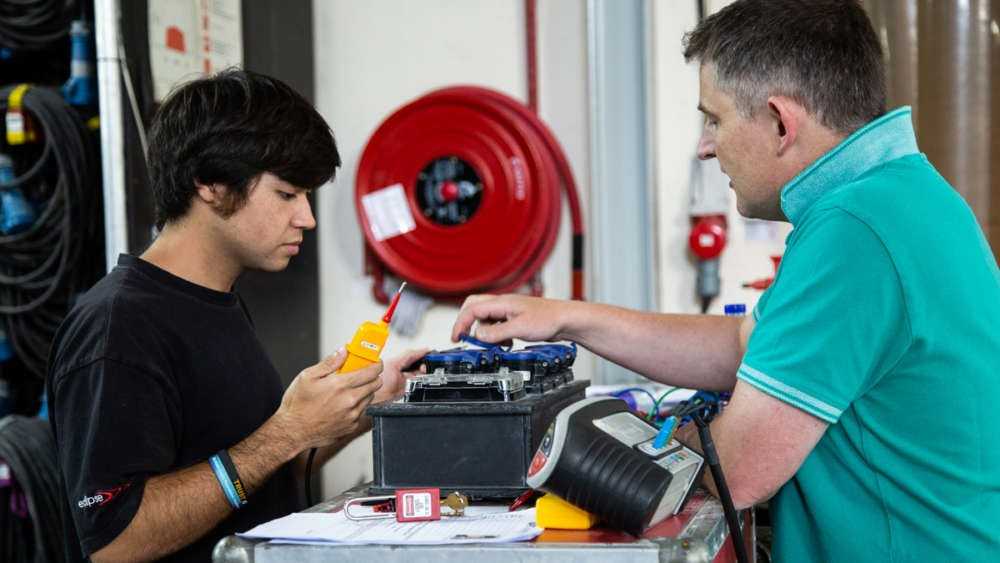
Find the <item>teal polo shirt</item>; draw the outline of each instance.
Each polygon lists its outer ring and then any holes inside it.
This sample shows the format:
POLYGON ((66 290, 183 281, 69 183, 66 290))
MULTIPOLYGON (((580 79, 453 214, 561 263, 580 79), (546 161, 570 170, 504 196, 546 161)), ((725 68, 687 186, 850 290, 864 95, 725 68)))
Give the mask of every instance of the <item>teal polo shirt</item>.
POLYGON ((773 498, 775 562, 869 562, 1000 561, 1000 391, 1000 274, 995 260, 970 208, 917 149, 909 108, 900 108, 866 125, 818 160, 781 189, 781 205, 793 227, 777 276, 754 310, 756 323, 737 377, 763 392, 829 423, 828 429, 792 479, 773 498))

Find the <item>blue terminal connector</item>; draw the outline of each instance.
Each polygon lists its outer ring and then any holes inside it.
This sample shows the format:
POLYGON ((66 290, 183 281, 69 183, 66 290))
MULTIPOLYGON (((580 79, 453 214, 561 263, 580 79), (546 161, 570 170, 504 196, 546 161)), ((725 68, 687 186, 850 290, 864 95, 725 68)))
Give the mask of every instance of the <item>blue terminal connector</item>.
POLYGON ((423 362, 429 372, 433 372, 439 368, 444 368, 446 373, 479 373, 492 370, 495 366, 495 352, 491 350, 467 349, 452 349, 448 350, 431 352, 424 356, 423 362))
POLYGON ((536 376, 542 376, 562 370, 561 363, 553 355, 542 351, 526 350, 502 350, 497 353, 498 365, 502 368, 518 371, 527 371, 533 381, 536 376))
POLYGON ((497 353, 500 365, 516 370, 529 370, 534 375, 542 375, 560 373, 565 371, 572 365, 575 358, 575 347, 556 344, 530 346, 520 350, 502 350, 497 353))
POLYGON ((504 350, 499 353, 499 357, 501 361, 551 361, 554 359, 552 355, 542 351, 526 350, 504 350))
POLYGON ((74 20, 71 25, 70 35, 71 39, 71 70, 69 78, 62 88, 62 95, 70 105, 80 107, 94 105, 96 89, 92 63, 91 44, 92 33, 89 24, 84 20, 74 20))
POLYGON ((482 373, 505 366, 511 369, 531 371, 533 375, 543 375, 554 372, 561 372, 571 366, 576 356, 576 345, 547 344, 526 347, 525 349, 513 350, 508 346, 482 341, 463 333, 458 340, 476 348, 458 348, 432 352, 426 355, 422 361, 428 371, 443 369, 448 373, 482 373))
POLYGON ((576 357, 577 349, 575 342, 569 346, 560 344, 546 344, 527 346, 525 350, 546 354, 553 358, 558 360, 558 363, 564 367, 568 367, 572 365, 576 357))

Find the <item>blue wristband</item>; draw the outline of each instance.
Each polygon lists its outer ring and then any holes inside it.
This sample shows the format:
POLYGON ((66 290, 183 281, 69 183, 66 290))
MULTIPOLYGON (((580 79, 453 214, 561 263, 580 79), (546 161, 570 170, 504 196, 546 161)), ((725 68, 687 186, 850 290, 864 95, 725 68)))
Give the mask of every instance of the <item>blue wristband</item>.
POLYGON ((219 483, 221 488, 229 503, 237 510, 247 503, 246 493, 241 481, 229 456, 227 451, 223 450, 209 459, 209 463, 219 483))

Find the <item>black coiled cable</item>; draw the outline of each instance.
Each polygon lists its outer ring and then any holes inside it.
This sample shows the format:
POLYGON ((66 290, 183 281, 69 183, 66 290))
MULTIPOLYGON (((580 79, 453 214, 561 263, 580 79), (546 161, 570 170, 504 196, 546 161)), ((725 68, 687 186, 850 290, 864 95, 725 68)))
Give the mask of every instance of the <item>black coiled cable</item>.
POLYGON ((0 420, 0 458, 9 466, 11 475, 27 501, 28 520, 12 513, 9 500, 11 488, 5 489, 6 494, 0 495, 6 502, 0 503, 0 561, 27 561, 59 563, 64 562, 66 555, 63 523, 68 511, 59 474, 54 438, 47 422, 39 419, 11 415, 0 420))
MULTIPOLYGON (((23 232, 0 237, 0 316, 15 352, 29 373, 40 378, 44 377, 49 346, 60 323, 77 295, 91 286, 103 272, 104 251, 99 154, 95 137, 87 128, 77 111, 68 105, 58 93, 46 88, 32 87, 23 95, 22 108, 39 130, 42 146, 2 147, 19 165, 25 155, 34 159, 14 181, 0 188, 20 188, 35 204, 39 216, 33 225, 23 232)), ((0 89, 0 113, 6 113, 12 86, 0 89)))
POLYGON ((16 50, 38 51, 65 37, 69 31, 71 20, 79 13, 76 0, 4 0, 0 5, 0 46, 16 50))

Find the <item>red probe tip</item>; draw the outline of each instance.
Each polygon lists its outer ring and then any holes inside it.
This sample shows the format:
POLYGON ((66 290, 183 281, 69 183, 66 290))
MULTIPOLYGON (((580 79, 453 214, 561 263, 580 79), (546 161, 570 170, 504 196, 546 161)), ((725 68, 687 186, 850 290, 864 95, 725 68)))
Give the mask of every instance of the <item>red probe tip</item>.
POLYGON ((403 290, 407 284, 405 280, 395 294, 382 319, 383 323, 389 324, 391 320, 403 290))

